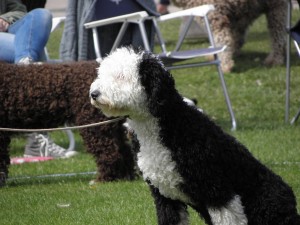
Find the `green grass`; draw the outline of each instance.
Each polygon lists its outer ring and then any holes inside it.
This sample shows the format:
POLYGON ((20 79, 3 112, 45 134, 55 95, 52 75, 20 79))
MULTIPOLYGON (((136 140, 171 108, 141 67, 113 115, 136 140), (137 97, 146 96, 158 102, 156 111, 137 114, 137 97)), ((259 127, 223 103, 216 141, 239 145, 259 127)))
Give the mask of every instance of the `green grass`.
MULTIPOLYGON (((236 66, 233 72, 225 75, 229 93, 237 120, 238 128, 234 133, 230 131, 231 124, 217 74, 213 68, 207 67, 172 71, 175 78, 178 90, 185 96, 197 99, 199 106, 221 126, 248 147, 257 158, 281 176, 293 189, 297 197, 297 201, 300 202, 300 137, 300 120, 296 125, 292 126, 284 122, 285 103, 285 66, 270 68, 265 67, 262 62, 270 50, 270 44, 265 20, 262 16, 250 29, 246 43, 242 50, 241 55, 236 60, 236 66)), ((42 175, 87 172, 96 170, 95 163, 91 156, 85 153, 81 138, 76 131, 76 143, 79 155, 67 160, 56 160, 40 163, 14 165, 10 166, 10 179, 7 185, 0 190, 0 224, 77 224, 140 225, 147 224, 151 225, 156 223, 155 208, 148 189, 142 180, 131 182, 122 181, 89 185, 89 181, 94 179, 95 175, 84 175, 57 177, 36 177, 42 175)), ((292 58, 291 103, 291 116, 295 114, 300 106, 300 92, 299 61, 293 49, 292 58)), ((22 155, 25 142, 23 135, 13 138, 11 150, 13 156, 22 155)), ((52 57, 58 57, 57 46, 62 30, 52 36, 48 48, 52 57)), ((172 39, 168 44, 174 44, 177 33, 179 21, 164 27, 164 32, 172 39)), ((66 147, 66 140, 61 133, 53 133, 53 139, 66 147)), ((191 224, 203 224, 194 211, 190 210, 191 214, 191 224)), ((186 44, 190 47, 196 47, 196 41, 190 41, 186 44)))

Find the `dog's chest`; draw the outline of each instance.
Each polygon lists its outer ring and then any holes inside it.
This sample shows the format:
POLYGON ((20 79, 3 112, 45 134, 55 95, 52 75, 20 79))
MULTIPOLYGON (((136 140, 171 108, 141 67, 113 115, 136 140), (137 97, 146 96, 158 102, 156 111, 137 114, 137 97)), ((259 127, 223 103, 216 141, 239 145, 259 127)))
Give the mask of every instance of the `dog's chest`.
POLYGON ((187 196, 178 189, 179 185, 184 182, 183 178, 180 175, 176 170, 176 162, 172 160, 171 153, 166 147, 161 144, 159 134, 159 129, 155 120, 153 121, 149 121, 145 124, 130 123, 130 125, 134 130, 137 135, 140 145, 140 151, 138 154, 138 165, 143 174, 144 179, 150 180, 151 184, 158 188, 161 194, 166 197, 176 200, 180 200, 189 204, 189 200, 187 196))

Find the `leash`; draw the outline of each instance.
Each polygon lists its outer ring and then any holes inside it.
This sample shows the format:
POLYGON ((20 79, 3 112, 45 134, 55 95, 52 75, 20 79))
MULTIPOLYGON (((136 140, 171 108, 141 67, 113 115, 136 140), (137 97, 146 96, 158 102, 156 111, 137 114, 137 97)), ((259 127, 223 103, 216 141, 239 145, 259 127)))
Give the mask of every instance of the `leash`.
POLYGON ((34 176, 19 176, 11 178, 7 178, 7 181, 13 181, 29 179, 42 179, 49 178, 66 177, 83 176, 90 175, 94 175, 98 173, 96 171, 92 171, 90 172, 81 172, 75 173, 57 174, 40 175, 34 176))
POLYGON ((0 128, 0 131, 17 132, 40 132, 57 131, 70 130, 75 129, 79 129, 92 127, 97 126, 104 125, 117 122, 124 119, 126 117, 120 117, 118 118, 117 118, 105 121, 95 123, 84 125, 75 126, 58 128, 54 128, 38 129, 27 129, 9 128, 0 128))

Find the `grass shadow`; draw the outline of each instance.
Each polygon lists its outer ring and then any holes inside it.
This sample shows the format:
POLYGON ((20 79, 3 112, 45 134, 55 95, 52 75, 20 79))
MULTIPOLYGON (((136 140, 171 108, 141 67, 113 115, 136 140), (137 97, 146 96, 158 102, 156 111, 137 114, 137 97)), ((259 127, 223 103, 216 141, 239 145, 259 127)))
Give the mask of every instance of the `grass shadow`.
POLYGON ((77 173, 78 174, 73 173, 75 174, 57 174, 38 176, 33 176, 13 177, 8 179, 7 182, 6 187, 13 187, 28 186, 45 185, 63 183, 71 183, 78 182, 89 183, 90 181, 95 179, 96 175, 95 173, 85 173, 87 174, 81 173, 83 174, 77 173))
MULTIPOLYGON (((269 53, 267 52, 260 52, 256 51, 242 50, 239 56, 234 58, 235 62, 235 65, 232 72, 237 73, 242 73, 251 70, 258 70, 264 68, 268 68, 268 67, 264 65, 264 61, 266 57, 267 57, 269 53)), ((293 65, 298 65, 300 64, 300 60, 295 51, 293 50, 291 51, 290 64, 293 65)), ((285 61, 284 64, 277 67, 286 67, 285 61)))

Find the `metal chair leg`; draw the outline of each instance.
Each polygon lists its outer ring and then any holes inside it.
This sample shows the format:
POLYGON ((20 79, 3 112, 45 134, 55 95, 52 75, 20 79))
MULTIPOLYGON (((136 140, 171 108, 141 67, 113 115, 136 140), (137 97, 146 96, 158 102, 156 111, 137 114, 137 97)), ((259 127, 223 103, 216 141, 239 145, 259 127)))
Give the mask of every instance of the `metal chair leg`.
POLYGON ((290 123, 293 124, 297 121, 300 115, 300 107, 297 113, 293 118, 290 123))
POLYGON ((237 126, 237 125, 234 113, 232 107, 231 101, 227 90, 226 83, 225 81, 223 72, 221 68, 220 64, 218 64, 217 67, 219 75, 219 76, 223 90, 224 95, 225 99, 228 109, 231 119, 232 122, 232 126, 231 130, 234 131, 236 130, 237 126))
MULTIPOLYGON (((75 151, 75 143, 74 132, 73 134, 72 130, 66 130, 64 131, 68 137, 69 143, 69 145, 67 151, 75 151)), ((65 127, 67 127, 67 124, 65 124, 65 127)))
POLYGON ((286 91, 285 110, 285 122, 287 123, 289 119, 289 115, 290 99, 290 59, 291 41, 290 35, 291 17, 291 0, 288 0, 287 7, 287 23, 286 27, 287 31, 287 35, 286 58, 286 91))

